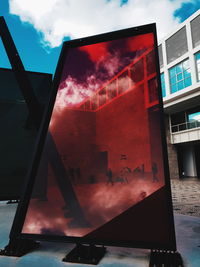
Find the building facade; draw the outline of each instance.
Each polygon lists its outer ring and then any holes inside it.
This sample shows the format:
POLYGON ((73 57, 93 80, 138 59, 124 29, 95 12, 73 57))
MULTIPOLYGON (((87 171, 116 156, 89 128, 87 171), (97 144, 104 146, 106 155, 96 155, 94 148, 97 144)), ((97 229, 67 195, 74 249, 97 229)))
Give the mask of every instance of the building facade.
MULTIPOLYGON (((19 198, 26 173, 32 155, 37 134, 37 132, 29 113, 29 110, 14 73, 12 69, 0 68, 0 122, 1 126, 0 137, 1 142, 0 143, 0 200, 15 199, 19 198)), ((33 90, 41 106, 45 106, 48 101, 51 88, 52 78, 51 74, 33 72, 27 71, 27 75, 30 80, 33 90)))
POLYGON ((168 152, 170 172, 171 178, 181 178, 200 177, 200 9, 185 21, 174 31, 158 44, 160 66, 161 80, 164 109, 166 117, 166 131, 168 147, 168 152))

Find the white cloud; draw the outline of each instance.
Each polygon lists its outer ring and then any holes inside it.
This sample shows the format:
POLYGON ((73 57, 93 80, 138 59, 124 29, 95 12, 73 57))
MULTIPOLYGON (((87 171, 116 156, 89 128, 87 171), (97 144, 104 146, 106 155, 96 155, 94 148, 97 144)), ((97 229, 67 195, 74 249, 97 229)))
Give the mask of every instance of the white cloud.
POLYGON ((36 30, 42 33, 43 38, 42 43, 50 46, 51 47, 55 47, 60 45, 64 37, 68 36, 72 39, 101 33, 115 30, 130 27, 156 22, 157 24, 158 38, 161 39, 179 24, 178 19, 175 19, 173 15, 174 11, 181 7, 181 4, 185 2, 191 2, 194 0, 129 0, 128 3, 122 6, 120 4, 120 0, 113 0, 109 1, 105 0, 30 0, 9 0, 10 13, 19 16, 22 21, 31 23, 36 30))

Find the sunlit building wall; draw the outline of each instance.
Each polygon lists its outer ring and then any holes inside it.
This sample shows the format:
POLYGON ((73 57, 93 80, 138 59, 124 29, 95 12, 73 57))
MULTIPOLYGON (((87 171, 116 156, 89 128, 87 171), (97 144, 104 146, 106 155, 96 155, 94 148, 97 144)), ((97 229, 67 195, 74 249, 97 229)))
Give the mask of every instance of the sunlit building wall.
POLYGON ((199 10, 191 16, 185 21, 174 31, 158 44, 159 55, 162 91, 164 106, 166 117, 166 125, 168 148, 169 161, 171 178, 200 177, 200 10, 199 10))

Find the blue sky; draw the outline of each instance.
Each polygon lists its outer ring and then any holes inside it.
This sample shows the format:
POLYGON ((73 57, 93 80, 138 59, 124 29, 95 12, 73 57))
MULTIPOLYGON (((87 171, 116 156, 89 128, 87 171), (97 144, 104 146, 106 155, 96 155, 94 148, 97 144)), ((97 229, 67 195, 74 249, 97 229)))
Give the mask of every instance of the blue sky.
MULTIPOLYGON (((37 5, 39 0, 11 0, 0 0, 0 16, 4 16, 21 58, 26 70, 49 73, 54 73, 61 48, 62 40, 66 40, 99 33, 137 25, 147 24, 154 21, 158 23, 158 38, 163 37, 191 15, 200 8, 200 0, 190 0, 186 1, 176 0, 154 0, 150 1, 144 0, 94 0, 71 0, 67 1, 63 0, 40 0, 43 4, 37 5), (147 11, 147 3, 151 2, 152 15, 150 16, 147 11), (160 11, 163 7, 163 14, 160 16, 160 11), (103 10, 101 15, 98 10, 103 10), (10 11, 9 8, 9 1, 10 3, 10 11)), ((0 39, 0 67, 11 68, 3 46, 0 39)))
MULTIPOLYGON (((61 46, 54 48, 48 50, 43 47, 40 41, 41 37, 41 33, 39 33, 33 28, 31 24, 27 23, 22 23, 18 16, 12 15, 9 14, 8 5, 8 0, 3 0, 0 7, 0 15, 4 17, 14 41, 22 61, 26 70, 41 72, 50 73, 54 73, 57 62, 61 48, 61 46)), ((10 64, 4 49, 2 42, 0 40, 0 67, 11 68, 10 64)))

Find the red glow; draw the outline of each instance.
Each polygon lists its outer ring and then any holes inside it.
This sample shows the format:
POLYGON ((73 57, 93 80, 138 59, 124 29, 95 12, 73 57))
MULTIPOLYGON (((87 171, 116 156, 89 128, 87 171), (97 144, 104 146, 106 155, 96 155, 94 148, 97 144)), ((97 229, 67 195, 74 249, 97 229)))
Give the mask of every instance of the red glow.
MULTIPOLYGON (((77 107, 77 104, 83 103, 87 99, 91 97, 94 93, 107 83, 105 77, 109 80, 113 80, 116 75, 122 72, 122 61, 121 53, 140 51, 145 49, 152 48, 154 43, 153 34, 149 33, 150 34, 139 35, 139 36, 127 38, 124 42, 122 46, 116 47, 111 50, 110 51, 112 42, 104 42, 96 44, 85 46, 80 47, 79 49, 88 53, 89 57, 95 64, 95 70, 91 73, 86 71, 85 82, 80 82, 78 78, 74 77, 68 76, 63 80, 59 87, 56 102, 56 106, 60 108, 67 107, 72 108, 77 107), (105 76, 103 79, 102 72, 102 68, 105 72, 105 76)), ((140 54, 133 56, 133 60, 134 59, 141 56, 140 54)), ((130 62, 132 61, 130 58, 130 62)))
POLYGON ((151 48, 153 46, 154 42, 154 38, 152 33, 150 33, 148 34, 141 35, 134 37, 133 37, 129 39, 128 40, 128 47, 129 51, 135 51, 145 49, 151 48))
POLYGON ((79 48, 81 50, 87 52, 90 58, 93 62, 101 61, 102 60, 106 57, 107 57, 108 53, 108 42, 101 42, 103 43, 92 44, 94 45, 83 46, 79 48))

